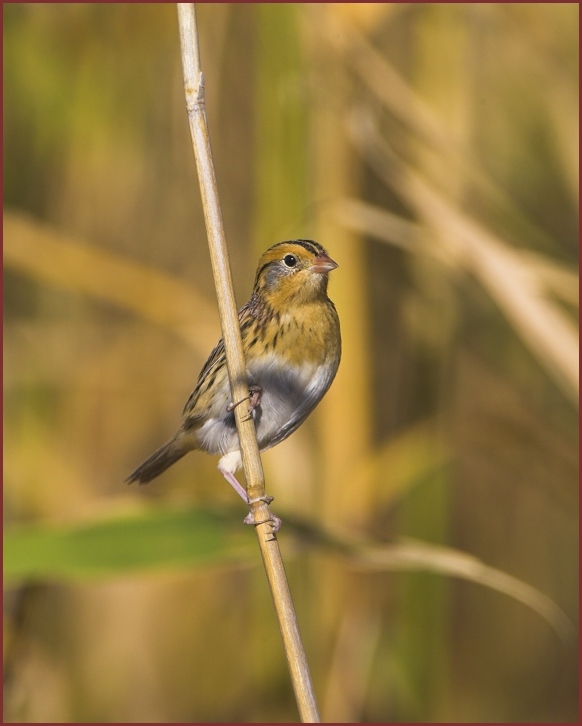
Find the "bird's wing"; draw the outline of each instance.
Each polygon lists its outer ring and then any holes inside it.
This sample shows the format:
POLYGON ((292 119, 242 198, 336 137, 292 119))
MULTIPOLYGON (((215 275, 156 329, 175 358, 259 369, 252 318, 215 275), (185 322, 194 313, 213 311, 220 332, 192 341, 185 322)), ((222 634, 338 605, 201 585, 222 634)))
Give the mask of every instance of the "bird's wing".
MULTIPOLYGON (((207 386, 205 385, 212 377, 217 375, 222 368, 226 366, 226 359, 225 348, 223 338, 221 338, 213 349, 201 370, 198 378, 197 385, 190 395, 183 409, 183 415, 189 417, 193 414, 201 392, 206 390, 207 386)), ((254 318, 249 301, 239 310, 238 314, 239 324, 244 338, 245 330, 251 325, 254 318)))

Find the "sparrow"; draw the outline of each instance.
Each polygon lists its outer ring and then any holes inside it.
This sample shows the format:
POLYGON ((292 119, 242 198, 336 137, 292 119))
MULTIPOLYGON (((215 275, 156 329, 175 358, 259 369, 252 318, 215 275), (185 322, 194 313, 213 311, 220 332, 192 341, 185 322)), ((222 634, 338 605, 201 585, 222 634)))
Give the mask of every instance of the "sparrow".
MULTIPOLYGON (((249 387, 249 415, 253 417, 260 452, 281 443, 301 425, 327 392, 337 372, 341 355, 341 340, 339 319, 334 305, 327 295, 328 274, 338 266, 317 241, 299 239, 277 243, 264 252, 259 261, 251 298, 238 312, 249 387)), ((155 478, 190 451, 201 450, 219 456, 218 469, 247 504, 247 493, 234 475, 242 463, 233 409, 242 402, 232 403, 227 371, 224 341, 220 339, 199 374, 196 386, 185 404, 182 425, 173 438, 144 461, 125 481, 144 484, 155 478)))

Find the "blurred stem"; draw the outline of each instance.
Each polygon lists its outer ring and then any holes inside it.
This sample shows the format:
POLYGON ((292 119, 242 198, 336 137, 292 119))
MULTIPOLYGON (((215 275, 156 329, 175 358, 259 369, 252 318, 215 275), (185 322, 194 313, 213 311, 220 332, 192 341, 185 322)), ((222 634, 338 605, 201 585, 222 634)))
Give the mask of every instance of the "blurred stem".
MULTIPOLYGON (((319 204, 316 222, 317 238, 330 252, 339 265, 338 273, 331 282, 330 293, 338 311, 342 333, 342 359, 335 381, 319 408, 320 435, 324 472, 320 504, 326 522, 362 526, 368 521, 373 499, 372 488, 355 490, 345 476, 355 462, 365 460, 370 450, 372 412, 370 384, 371 379, 368 296, 365 249, 360 237, 340 225, 328 201, 357 193, 359 168, 353 146, 349 143, 344 124, 347 109, 342 101, 348 77, 344 66, 320 52, 317 40, 313 39, 314 66, 320 68, 317 83, 321 95, 313 113, 312 132, 313 163, 315 168, 313 196, 319 204)), ((329 14, 336 11, 321 5, 313 8, 312 22, 316 25, 327 23, 329 14)))
MULTIPOLYGON (((359 164, 345 131, 344 119, 347 112, 345 88, 350 81, 345 66, 324 52, 312 29, 328 23, 337 8, 320 4, 308 7, 312 58, 311 66, 317 69, 315 102, 312 114, 311 133, 314 174, 313 197, 317 205, 316 239, 324 245, 340 267, 330 286, 330 295, 336 306, 341 323, 342 337, 342 359, 334 385, 329 390, 318 411, 322 473, 319 512, 326 526, 365 527, 369 521, 374 500, 375 481, 356 490, 349 474, 356 462, 365 460, 369 453, 372 420, 370 386, 371 377, 369 329, 368 292, 365 249, 361 239, 338 223, 325 202, 357 193, 359 178, 359 164)), ((355 652, 365 644, 346 635, 366 607, 367 594, 356 577, 347 573, 342 563, 324 562, 316 574, 318 618, 320 633, 321 666, 328 673, 325 685, 326 700, 324 716, 326 720, 355 720, 364 711, 361 697, 366 691, 366 683, 360 683, 355 692, 350 682, 353 670, 336 667, 336 655, 349 651, 351 662, 359 662, 364 654, 355 652), (333 694, 350 691, 351 698, 341 703, 334 700, 333 694)))
MULTIPOLYGON (((204 83, 200 65, 196 19, 194 4, 177 3, 178 11, 186 103, 198 173, 226 355, 227 365, 233 401, 243 400, 247 396, 248 388, 245 363, 222 218, 206 119, 204 96, 204 83)), ((278 619, 299 711, 303 722, 320 722, 306 658, 276 536, 271 531, 271 516, 265 498, 265 484, 253 419, 247 417, 243 407, 238 406, 234 410, 250 504, 263 560, 278 619)))
MULTIPOLYGON (((424 5, 415 25, 416 51, 414 55, 413 85, 418 95, 443 118, 454 148, 470 148, 469 117, 471 96, 469 80, 470 60, 467 23, 470 10, 450 5, 424 5)), ((430 712, 436 715, 448 712, 449 654, 447 645, 449 582, 414 574, 398 581, 398 606, 396 618, 400 625, 395 635, 397 651, 407 670, 413 692, 420 704, 427 704, 430 712)), ((457 303, 447 270, 432 258, 417 255, 409 257, 415 285, 409 304, 418 308, 418 345, 427 370, 426 415, 436 410, 435 438, 446 442, 448 429, 446 402, 451 398, 450 384, 457 329, 457 303)), ((445 543, 450 529, 450 468, 445 466, 428 476, 421 486, 409 493, 399 508, 399 530, 409 536, 416 536, 435 543, 445 543)), ((460 207, 467 192, 465 175, 461 165, 443 165, 441 155, 431 147, 411 139, 412 149, 420 175, 432 180, 460 207)))
POLYGON ((5 268, 17 271, 42 284, 47 284, 57 289, 67 290, 115 305, 173 333, 193 347, 202 357, 216 341, 218 329, 215 319, 215 307, 195 289, 169 274, 93 245, 85 240, 66 235, 62 231, 47 224, 43 224, 19 212, 5 210, 3 221, 4 259, 5 268), (192 316, 193 309, 197 311, 197 317, 192 316), (148 290, 149 295, 143 295, 143 290, 148 290))
POLYGON ((297 235, 296 231, 304 220, 306 203, 307 115, 308 110, 304 101, 304 73, 297 18, 298 8, 293 4, 259 3, 256 7, 256 39, 254 66, 256 78, 255 105, 256 142, 255 147, 255 184, 256 196, 255 207, 254 242, 258 254, 277 241, 297 235))

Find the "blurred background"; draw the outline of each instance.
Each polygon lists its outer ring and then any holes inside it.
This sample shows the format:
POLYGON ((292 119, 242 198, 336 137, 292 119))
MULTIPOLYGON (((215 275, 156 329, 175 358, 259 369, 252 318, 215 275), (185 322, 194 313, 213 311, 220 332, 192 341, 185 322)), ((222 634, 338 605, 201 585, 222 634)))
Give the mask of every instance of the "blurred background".
MULTIPOLYGON (((294 436, 262 457, 274 510, 284 521, 280 541, 323 720, 341 722, 569 722, 578 720, 578 4, 243 4, 198 5, 207 112, 238 304, 248 300, 259 253, 281 239, 317 239, 340 265, 329 285, 341 318, 344 350, 340 372, 321 406, 294 436)), ((126 486, 123 478, 177 430, 184 402, 220 332, 182 83, 175 4, 4 4, 4 328, 5 720, 15 722, 294 722, 298 715, 253 529, 242 526, 245 509, 216 470, 216 458, 194 452, 146 487, 126 486)))

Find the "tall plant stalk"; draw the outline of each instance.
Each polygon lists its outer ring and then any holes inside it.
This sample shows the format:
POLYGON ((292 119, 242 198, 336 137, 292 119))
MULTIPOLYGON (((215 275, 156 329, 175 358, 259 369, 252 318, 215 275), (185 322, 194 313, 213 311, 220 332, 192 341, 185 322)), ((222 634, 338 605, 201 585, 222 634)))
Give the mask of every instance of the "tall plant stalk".
MULTIPOLYGON (((233 401, 243 400, 248 394, 247 376, 224 231, 205 112, 204 82, 200 64, 196 18, 194 3, 177 3, 178 11, 186 103, 199 180, 226 355, 226 359, 233 401)), ((271 516, 265 496, 264 476, 252 418, 247 418, 242 406, 234 409, 250 506, 261 552, 278 619, 300 716, 303 722, 320 722, 307 662, 300 636, 295 612, 277 540, 270 524, 271 516)))

